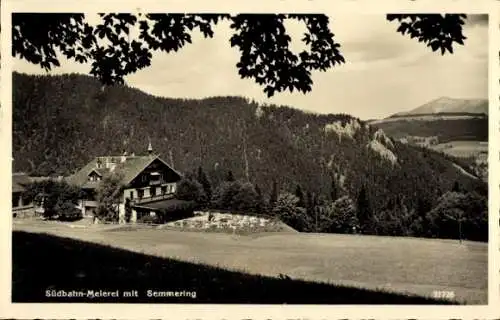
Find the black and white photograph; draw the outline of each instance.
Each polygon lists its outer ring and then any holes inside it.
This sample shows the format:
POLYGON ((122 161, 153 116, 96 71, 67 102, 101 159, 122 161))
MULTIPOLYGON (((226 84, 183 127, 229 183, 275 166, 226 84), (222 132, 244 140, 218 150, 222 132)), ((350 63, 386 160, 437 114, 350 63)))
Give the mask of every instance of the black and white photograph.
POLYGON ((12 12, 5 32, 10 32, 10 65, 11 89, 8 113, 11 123, 11 154, 5 153, 11 163, 10 214, 11 238, 10 303, 73 304, 159 305, 311 305, 484 306, 491 305, 488 245, 492 238, 489 222, 489 74, 489 14, 472 12, 297 13, 275 12, 264 13, 147 11, 140 9, 108 12, 12 12))

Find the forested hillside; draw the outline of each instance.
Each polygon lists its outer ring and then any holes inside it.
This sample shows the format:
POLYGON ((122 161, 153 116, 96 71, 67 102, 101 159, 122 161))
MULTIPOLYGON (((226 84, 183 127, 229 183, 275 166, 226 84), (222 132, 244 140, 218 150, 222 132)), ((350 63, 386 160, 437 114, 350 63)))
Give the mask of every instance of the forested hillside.
POLYGON ((140 154, 145 152, 149 139, 158 154, 180 172, 187 172, 202 167, 213 185, 219 184, 230 170, 235 178, 251 182, 268 198, 275 184, 280 191, 294 192, 298 185, 305 193, 314 194, 325 199, 331 197, 332 187, 338 195, 345 195, 355 200, 363 189, 374 213, 382 211, 399 203, 412 210, 424 204, 435 206, 439 197, 458 184, 463 192, 476 191, 483 195, 487 194, 487 184, 462 173, 442 156, 430 150, 418 149, 393 141, 380 131, 348 115, 318 115, 286 107, 263 106, 240 97, 217 97, 200 100, 170 99, 155 97, 125 86, 103 87, 95 80, 87 76, 75 75, 53 76, 31 76, 14 73, 13 78, 13 134, 14 170, 37 175, 68 175, 84 165, 93 157, 103 155, 121 155, 124 151, 140 154))
POLYGON ((451 141, 461 140, 484 141, 488 141, 488 117, 484 115, 465 118, 454 118, 450 115, 448 119, 437 114, 433 120, 425 120, 407 119, 403 116, 390 118, 385 121, 376 121, 373 125, 383 130, 388 135, 396 139, 403 138, 409 136, 416 136, 425 137, 436 136, 441 144, 451 141))

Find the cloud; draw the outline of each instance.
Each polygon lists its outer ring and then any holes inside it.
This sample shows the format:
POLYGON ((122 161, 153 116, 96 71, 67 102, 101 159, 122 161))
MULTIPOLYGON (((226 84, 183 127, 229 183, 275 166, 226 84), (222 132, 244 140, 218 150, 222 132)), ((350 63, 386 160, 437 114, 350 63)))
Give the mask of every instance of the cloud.
POLYGON ((489 16, 486 14, 469 14, 467 15, 466 24, 469 26, 488 26, 489 16))

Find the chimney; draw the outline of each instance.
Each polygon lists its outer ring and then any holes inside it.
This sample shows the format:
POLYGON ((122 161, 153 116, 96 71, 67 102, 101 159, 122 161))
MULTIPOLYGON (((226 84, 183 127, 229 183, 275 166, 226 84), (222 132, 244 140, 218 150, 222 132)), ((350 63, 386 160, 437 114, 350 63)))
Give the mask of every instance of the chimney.
POLYGON ((121 157, 120 162, 122 163, 126 161, 127 157, 127 152, 125 151, 121 157))
POLYGON ((150 140, 149 143, 148 148, 147 150, 149 155, 152 155, 153 154, 153 150, 152 145, 150 140))

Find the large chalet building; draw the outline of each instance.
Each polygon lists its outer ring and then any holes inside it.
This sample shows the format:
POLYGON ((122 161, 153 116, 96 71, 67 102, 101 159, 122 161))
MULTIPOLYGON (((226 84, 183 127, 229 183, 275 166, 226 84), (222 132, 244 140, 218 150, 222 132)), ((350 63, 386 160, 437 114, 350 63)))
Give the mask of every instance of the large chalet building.
POLYGON ((148 147, 148 154, 143 156, 127 155, 126 153, 121 156, 101 156, 95 158, 74 174, 67 178, 67 182, 80 187, 85 195, 80 201, 79 206, 84 217, 93 217, 97 208, 96 191, 104 177, 111 174, 115 174, 121 178, 122 189, 118 205, 119 223, 135 222, 144 215, 151 215, 170 206, 177 201, 174 197, 177 183, 181 178, 181 174, 176 171, 157 155, 153 154, 151 143, 148 147), (126 204, 130 205, 131 213, 130 220, 126 222, 126 204))

